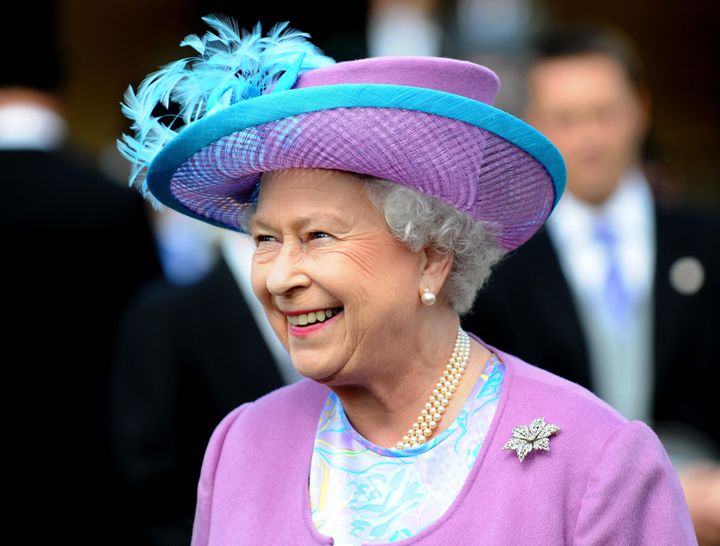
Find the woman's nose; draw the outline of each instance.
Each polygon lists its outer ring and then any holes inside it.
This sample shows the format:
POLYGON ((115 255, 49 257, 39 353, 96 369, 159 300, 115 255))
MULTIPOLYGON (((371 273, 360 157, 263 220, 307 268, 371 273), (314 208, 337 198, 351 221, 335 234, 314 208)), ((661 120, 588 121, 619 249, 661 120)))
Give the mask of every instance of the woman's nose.
POLYGON ((274 295, 283 295, 295 288, 300 287, 308 286, 310 282, 309 278, 303 267, 305 255, 303 250, 300 245, 292 243, 285 243, 274 259, 267 277, 267 285, 268 291, 274 295))

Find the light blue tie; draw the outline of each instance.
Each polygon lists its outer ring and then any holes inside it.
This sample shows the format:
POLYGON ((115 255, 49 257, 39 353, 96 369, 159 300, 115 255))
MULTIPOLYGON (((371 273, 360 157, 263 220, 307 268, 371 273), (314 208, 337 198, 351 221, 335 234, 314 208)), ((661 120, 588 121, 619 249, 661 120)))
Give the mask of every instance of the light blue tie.
POLYGON ((594 237, 600 244, 605 254, 607 265, 607 274, 605 280, 603 294, 603 304, 608 311, 613 325, 618 331, 622 331, 628 325, 630 317, 630 298, 623 281, 618 255, 618 237, 612 226, 605 220, 600 218, 595 221, 594 230, 594 237))

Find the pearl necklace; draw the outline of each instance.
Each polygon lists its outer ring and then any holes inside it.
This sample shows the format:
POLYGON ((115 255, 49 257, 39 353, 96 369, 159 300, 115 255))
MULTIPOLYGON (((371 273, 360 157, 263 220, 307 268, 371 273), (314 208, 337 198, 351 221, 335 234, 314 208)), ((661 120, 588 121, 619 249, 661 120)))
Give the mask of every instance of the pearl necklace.
POLYGON ((418 447, 427 441, 437 428, 454 393, 460 380, 464 374, 470 356, 471 342, 469 335, 459 327, 455 347, 444 372, 423 410, 401 441, 396 444, 396 449, 406 449, 414 447, 418 447))

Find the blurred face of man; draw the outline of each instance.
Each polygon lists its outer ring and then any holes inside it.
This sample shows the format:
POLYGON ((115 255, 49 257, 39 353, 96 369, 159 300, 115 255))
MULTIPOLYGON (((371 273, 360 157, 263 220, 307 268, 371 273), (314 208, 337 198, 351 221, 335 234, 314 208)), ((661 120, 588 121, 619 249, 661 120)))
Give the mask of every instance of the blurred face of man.
POLYGON ((568 171, 568 188, 577 198, 594 205, 600 205, 612 194, 626 170, 638 159, 641 144, 647 128, 647 115, 640 97, 618 62, 603 54, 587 54, 542 61, 532 68, 529 75, 529 97, 527 121, 548 137, 559 149, 565 159, 568 171))

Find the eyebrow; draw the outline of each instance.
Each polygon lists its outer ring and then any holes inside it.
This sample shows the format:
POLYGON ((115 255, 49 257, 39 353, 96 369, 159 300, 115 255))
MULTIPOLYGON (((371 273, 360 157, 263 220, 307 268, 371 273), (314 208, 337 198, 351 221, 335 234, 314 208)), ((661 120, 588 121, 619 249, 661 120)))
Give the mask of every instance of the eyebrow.
MULTIPOLYGON (((301 229, 314 222, 317 222, 319 217, 324 221, 328 221, 337 225, 341 228, 349 229, 349 224, 339 216, 332 214, 329 215, 325 212, 322 213, 306 215, 295 219, 291 222, 290 227, 294 229, 301 229)), ((272 225, 256 215, 250 219, 250 228, 262 228, 270 230, 276 229, 272 225)))

